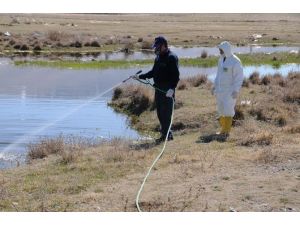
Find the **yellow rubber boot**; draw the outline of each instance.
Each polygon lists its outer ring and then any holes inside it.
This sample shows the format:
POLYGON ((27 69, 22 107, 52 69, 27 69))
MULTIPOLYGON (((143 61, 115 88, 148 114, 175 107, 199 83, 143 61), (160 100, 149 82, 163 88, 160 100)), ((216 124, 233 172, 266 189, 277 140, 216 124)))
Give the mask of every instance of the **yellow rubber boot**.
POLYGON ((230 133, 232 125, 233 118, 231 117, 224 117, 224 132, 222 133, 228 134, 230 133))
POLYGON ((220 131, 219 131, 215 134, 219 134, 217 135, 224 133, 225 129, 225 117, 224 116, 220 116, 219 119, 220 129, 221 127, 220 131))

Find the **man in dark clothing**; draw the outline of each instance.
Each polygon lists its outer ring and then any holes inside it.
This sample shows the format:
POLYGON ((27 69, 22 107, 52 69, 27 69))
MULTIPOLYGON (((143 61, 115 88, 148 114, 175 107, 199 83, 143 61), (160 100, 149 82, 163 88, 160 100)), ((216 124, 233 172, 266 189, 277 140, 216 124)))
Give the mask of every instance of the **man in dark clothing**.
MULTIPOLYGON (((157 110, 157 114, 161 127, 161 137, 156 141, 160 142, 165 140, 171 121, 172 112, 173 108, 173 98, 175 101, 175 89, 179 81, 178 57, 174 53, 169 50, 167 41, 164 37, 160 36, 156 38, 152 47, 155 49, 156 56, 152 70, 142 75, 136 76, 136 78, 143 79, 148 79, 153 78, 154 82, 154 86, 167 93, 164 93, 158 90, 155 90, 155 101, 157 110)), ((171 130, 168 136, 168 140, 173 140, 173 136, 171 130)))

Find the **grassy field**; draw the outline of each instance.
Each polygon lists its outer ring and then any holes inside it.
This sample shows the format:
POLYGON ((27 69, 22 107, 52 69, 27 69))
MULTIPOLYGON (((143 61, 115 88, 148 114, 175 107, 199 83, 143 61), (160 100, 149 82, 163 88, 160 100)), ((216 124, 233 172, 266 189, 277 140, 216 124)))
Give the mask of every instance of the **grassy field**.
MULTIPOLYGON (((50 67, 59 68, 88 69, 120 68, 139 66, 152 64, 154 60, 129 60, 131 61, 123 60, 87 61, 73 60, 29 60, 31 61, 23 60, 18 60, 13 63, 18 66, 29 66, 50 67)), ((244 65, 264 65, 262 64, 271 65, 276 67, 280 67, 280 65, 288 63, 295 63, 300 64, 300 54, 288 53, 279 53, 265 54, 257 53, 255 54, 244 54, 238 55, 244 65)), ((217 66, 218 58, 220 57, 213 56, 209 56, 206 58, 184 58, 180 59, 180 66, 208 67, 212 67, 217 66)))
MULTIPOLYGON (((299 183, 300 175, 300 135, 299 113, 300 93, 300 73, 294 73, 283 79, 280 75, 261 78, 255 72, 244 83, 238 101, 232 134, 226 142, 208 139, 218 128, 216 117, 214 97, 210 93, 211 85, 204 75, 180 81, 176 95, 176 105, 173 128, 176 140, 168 142, 166 151, 152 173, 141 196, 141 208, 146 211, 300 211, 299 183)), ((29 146, 28 164, 17 168, 0 171, 0 211, 135 211, 135 197, 148 168, 162 147, 162 145, 155 145, 152 141, 132 142, 117 139, 99 144, 91 145, 67 141, 60 137, 53 140, 43 140, 39 143, 29 146)), ((129 115, 133 127, 154 137, 158 136, 158 124, 153 104, 153 90, 137 85, 116 88, 111 104, 115 109, 129 115)))
POLYGON ((0 14, 0 50, 2 55, 10 55, 14 52, 25 51, 41 52, 47 54, 51 54, 51 52, 93 52, 109 50, 131 50, 144 48, 149 49, 155 36, 160 35, 165 35, 168 39, 171 45, 188 46, 214 46, 224 40, 230 40, 234 45, 263 44, 274 44, 299 45, 300 36, 299 27, 300 18, 299 14, 0 14), (9 32, 12 36, 5 36, 4 32, 9 32))

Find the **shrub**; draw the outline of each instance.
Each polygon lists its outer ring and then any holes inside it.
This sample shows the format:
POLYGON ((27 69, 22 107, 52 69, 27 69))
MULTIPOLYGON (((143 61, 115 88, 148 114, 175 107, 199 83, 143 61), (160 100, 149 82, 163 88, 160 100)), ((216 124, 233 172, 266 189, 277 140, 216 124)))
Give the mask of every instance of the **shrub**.
POLYGON ((177 87, 179 91, 180 90, 186 90, 188 87, 188 82, 185 80, 180 80, 177 87))
POLYGON ((286 116, 282 115, 279 116, 275 118, 275 123, 276 121, 277 125, 281 126, 285 126, 287 124, 287 120, 286 116))
POLYGON ((244 107, 240 105, 236 105, 235 108, 235 114, 233 118, 235 120, 244 120, 245 118, 245 116, 244 107))
POLYGON ((25 51, 29 50, 29 49, 28 45, 24 44, 22 46, 21 44, 20 50, 25 51))
POLYGON ((35 45, 33 49, 33 51, 41 51, 43 49, 39 46, 41 45, 35 45))
POLYGON ((16 41, 13 39, 9 41, 9 45, 13 46, 14 45, 16 44, 16 41))
POLYGON ((125 53, 129 53, 129 51, 134 49, 134 44, 132 43, 126 43, 123 49, 121 50, 125 52, 125 53))
POLYGON ((142 95, 133 95, 131 98, 131 100, 127 108, 131 113, 135 115, 139 115, 149 108, 150 108, 152 104, 150 96, 145 93, 140 94, 142 95))
POLYGON ((281 74, 277 73, 275 74, 274 74, 272 78, 273 78, 274 83, 282 87, 286 87, 287 85, 287 79, 283 78, 281 74))
POLYGON ((201 58, 207 58, 208 54, 204 49, 201 53, 201 58))
POLYGON ((95 40, 91 42, 90 46, 93 47, 100 47, 100 45, 98 41, 95 40))
POLYGON ((241 141, 241 145, 246 146, 260 145, 261 146, 271 145, 273 140, 273 135, 269 132, 260 132, 260 133, 248 136, 246 136, 246 139, 241 141))
POLYGON ((79 152, 77 151, 68 150, 66 151, 62 151, 60 155, 61 155, 61 159, 60 162, 64 164, 68 164, 74 162, 78 159, 79 155, 79 152))
POLYGON ((177 131, 182 130, 186 128, 185 124, 183 122, 177 121, 176 123, 175 121, 172 125, 172 129, 173 131, 177 131))
POLYGON ((300 76, 299 72, 291 72, 289 73, 287 78, 290 80, 300 79, 299 78, 299 74, 300 76))
POLYGON ((27 156, 29 160, 37 159, 41 159, 46 157, 51 154, 56 154, 63 151, 64 149, 64 141, 61 135, 59 138, 53 139, 46 138, 41 140, 37 143, 31 143, 27 145, 28 151, 27 156))
POLYGON ((81 48, 82 47, 82 43, 80 41, 76 41, 72 43, 71 42, 70 47, 81 48))
POLYGON ((246 79, 244 79, 242 85, 242 87, 247 87, 248 89, 249 85, 249 81, 246 79))
POLYGON ((61 155, 63 163, 67 163, 75 160, 81 149, 85 149, 84 148, 96 146, 100 144, 99 140, 93 139, 81 138, 83 137, 67 136, 65 137, 61 135, 53 138, 43 138, 39 140, 39 141, 35 143, 31 143, 26 146, 28 151, 27 156, 27 161, 30 162, 31 160, 44 158, 50 155, 61 155))
POLYGON ((142 44, 141 48, 144 49, 152 49, 152 43, 147 41, 143 41, 142 44))
POLYGON ((252 84, 259 84, 260 82, 259 73, 258 72, 254 72, 250 75, 249 79, 252 84))
POLYGON ((112 101, 113 101, 112 105, 116 107, 118 109, 124 110, 131 114, 135 115, 139 115, 145 111, 149 109, 150 110, 154 109, 154 104, 153 95, 150 89, 143 86, 135 85, 128 85, 118 88, 116 88, 114 92, 112 101))
POLYGON ((192 84, 191 85, 191 86, 196 87, 197 87, 203 84, 206 84, 208 80, 207 75, 199 75, 197 76, 192 77, 188 78, 187 79, 188 83, 192 84))
POLYGON ((300 104, 300 88, 296 86, 295 86, 291 88, 289 88, 289 89, 285 91, 283 98, 284 101, 287 102, 300 104))
POLYGON ((61 48, 59 47, 64 47, 64 46, 61 42, 57 42, 59 43, 56 43, 56 47, 61 48))
POLYGON ((114 101, 118 99, 119 99, 123 92, 123 88, 119 87, 118 87, 116 88, 115 88, 112 99, 114 101))
POLYGON ((14 49, 20 49, 21 47, 21 45, 20 44, 16 44, 15 46, 14 44, 14 49))
POLYGON ((49 31, 47 35, 47 38, 52 41, 60 41, 63 37, 64 35, 65 34, 59 31, 49 31))
POLYGON ((257 118, 255 119, 262 121, 266 121, 268 120, 265 110, 259 107, 257 108, 255 108, 254 107, 249 110, 250 115, 254 116, 255 117, 257 118))
POLYGON ((269 85, 271 82, 272 78, 269 74, 268 76, 264 76, 261 80, 261 84, 265 85, 269 85))

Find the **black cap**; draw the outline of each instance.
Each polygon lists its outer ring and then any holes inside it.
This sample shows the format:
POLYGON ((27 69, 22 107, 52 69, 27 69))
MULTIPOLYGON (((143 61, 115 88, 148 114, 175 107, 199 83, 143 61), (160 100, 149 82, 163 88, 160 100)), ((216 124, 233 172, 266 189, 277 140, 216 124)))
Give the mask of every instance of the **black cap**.
POLYGON ((164 36, 159 36, 157 37, 156 37, 152 46, 152 48, 154 48, 158 46, 158 45, 165 44, 167 47, 168 44, 166 38, 162 37, 164 36))

